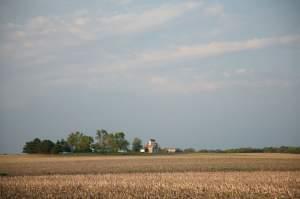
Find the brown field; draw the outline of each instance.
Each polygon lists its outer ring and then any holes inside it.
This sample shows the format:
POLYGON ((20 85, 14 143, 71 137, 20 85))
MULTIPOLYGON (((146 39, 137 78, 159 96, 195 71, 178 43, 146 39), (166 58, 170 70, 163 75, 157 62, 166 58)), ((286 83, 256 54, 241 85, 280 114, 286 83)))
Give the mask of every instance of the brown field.
POLYGON ((183 154, 185 155, 143 156, 74 156, 70 155, 64 156, 20 155, 0 156, 0 173, 6 173, 10 176, 27 175, 41 175, 64 174, 96 174, 119 173, 133 173, 156 172, 181 172, 192 171, 196 172, 211 171, 300 171, 300 155, 286 154, 183 154))
POLYGON ((19 155, 0 156, 0 174, 9 176, 0 177, 0 198, 108 198, 300 198, 300 156, 288 154, 193 154, 191 155, 156 156, 41 156, 19 155))
POLYGON ((300 172, 268 172, 201 172, 171 173, 146 173, 124 174, 72 175, 32 176, 4 177, 0 183, 0 194, 1 198, 61 198, 92 198, 300 198, 300 172))

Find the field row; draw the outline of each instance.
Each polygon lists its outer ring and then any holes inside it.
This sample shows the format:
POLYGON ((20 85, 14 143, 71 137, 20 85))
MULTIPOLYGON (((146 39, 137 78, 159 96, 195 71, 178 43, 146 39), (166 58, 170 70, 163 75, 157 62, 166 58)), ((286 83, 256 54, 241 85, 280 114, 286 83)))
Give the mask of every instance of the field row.
POLYGON ((42 176, 28 176, 6 177, 0 177, 0 198, 96 198, 300 198, 300 172, 187 172, 185 173, 159 173, 115 174, 91 175, 64 175, 42 176))
POLYGON ((229 154, 223 155, 216 154, 212 155, 199 155, 184 155, 162 156, 77 156, 14 156, 16 157, 8 156, 0 156, 0 172, 12 176, 35 175, 52 175, 57 174, 61 175, 66 174, 96 174, 119 173, 142 173, 146 172, 150 173, 163 172, 186 172, 191 171, 196 172, 219 171, 300 171, 300 155, 276 154, 229 154))

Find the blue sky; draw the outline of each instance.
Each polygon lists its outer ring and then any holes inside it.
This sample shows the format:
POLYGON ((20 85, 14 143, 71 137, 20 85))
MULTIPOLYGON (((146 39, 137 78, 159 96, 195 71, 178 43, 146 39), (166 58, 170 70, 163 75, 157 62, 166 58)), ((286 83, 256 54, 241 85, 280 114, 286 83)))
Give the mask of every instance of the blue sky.
POLYGON ((129 140, 136 136, 142 138, 144 142, 151 138, 156 138, 162 147, 224 148, 248 146, 255 147, 289 145, 299 145, 300 83, 300 50, 299 1, 211 1, 189 0, 155 1, 119 0, 85 1, 32 1, 2 0, 0 6, 0 153, 20 152, 25 141, 38 137, 55 140, 66 137, 70 132, 79 130, 94 137, 96 129, 104 128, 110 131, 125 131, 129 140))

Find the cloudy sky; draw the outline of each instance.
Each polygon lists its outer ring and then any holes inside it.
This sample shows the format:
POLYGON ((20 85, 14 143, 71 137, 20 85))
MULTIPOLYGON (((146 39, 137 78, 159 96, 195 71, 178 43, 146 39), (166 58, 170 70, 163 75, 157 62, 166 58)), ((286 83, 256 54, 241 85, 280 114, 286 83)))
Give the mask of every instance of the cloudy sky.
POLYGON ((205 148, 255 147, 289 145, 300 145, 300 37, 299 14, 300 2, 295 0, 279 1, 237 1, 166 0, 162 1, 117 0, 87 1, 1 0, 0 6, 0 153, 20 152, 25 141, 38 137, 55 140, 66 137, 70 132, 78 130, 94 137, 96 129, 104 128, 110 131, 125 131, 129 140, 136 136, 145 141, 150 138, 156 138, 161 146, 194 147, 198 149, 205 148))

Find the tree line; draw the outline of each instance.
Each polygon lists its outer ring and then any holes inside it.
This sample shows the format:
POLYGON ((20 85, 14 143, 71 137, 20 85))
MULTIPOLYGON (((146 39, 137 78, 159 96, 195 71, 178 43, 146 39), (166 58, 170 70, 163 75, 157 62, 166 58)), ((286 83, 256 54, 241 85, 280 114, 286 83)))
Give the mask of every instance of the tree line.
MULTIPOLYGON (((203 149, 197 150, 193 148, 186 148, 184 149, 176 148, 176 152, 181 153, 289 153, 300 154, 300 147, 290 146, 282 146, 278 147, 270 147, 258 148, 244 147, 240 148, 224 149, 203 149)), ((167 148, 165 148, 160 150, 162 151, 160 152, 167 153, 167 148)))
MULTIPOLYGON (((289 153, 300 154, 300 147, 292 146, 281 146, 279 147, 270 147, 258 148, 244 147, 240 148, 236 148, 221 150, 222 149, 211 150, 203 149, 198 151, 197 152, 206 153, 289 153)), ((196 152, 196 151, 195 149, 194 152, 196 152)))
MULTIPOLYGON (((103 129, 97 130, 95 138, 87 135, 79 131, 70 133, 66 139, 57 140, 55 143, 48 139, 42 140, 38 138, 33 139, 32 141, 26 142, 23 148, 23 153, 36 154, 53 154, 75 152, 75 153, 98 152, 103 153, 126 152, 130 150, 129 147, 130 143, 126 140, 124 132, 114 132, 110 133, 103 129)), ((134 138, 131 144, 131 151, 137 152, 143 147, 142 140, 138 138, 134 138)))
MULTIPOLYGON (((86 153, 91 152, 104 153, 129 152, 139 152, 143 147, 142 140, 138 138, 134 138, 130 144, 128 140, 126 140, 124 132, 112 132, 110 133, 103 129, 96 131, 96 136, 94 137, 86 135, 84 133, 77 131, 78 132, 73 132, 68 135, 66 140, 64 139, 58 140, 54 142, 48 139, 42 140, 38 138, 33 139, 32 141, 26 142, 23 148, 23 153, 36 154, 50 154, 67 153, 71 152, 76 153, 86 153)), ((189 148, 183 149, 176 148, 176 153, 197 153, 195 152, 204 153, 291 153, 300 154, 300 147, 286 146, 282 146, 280 147, 274 147, 254 148, 248 147, 244 148, 220 149, 209 150, 205 149, 197 150, 193 148, 189 148)), ((160 149, 160 153, 168 153, 168 149, 166 148, 164 149, 160 149)))

